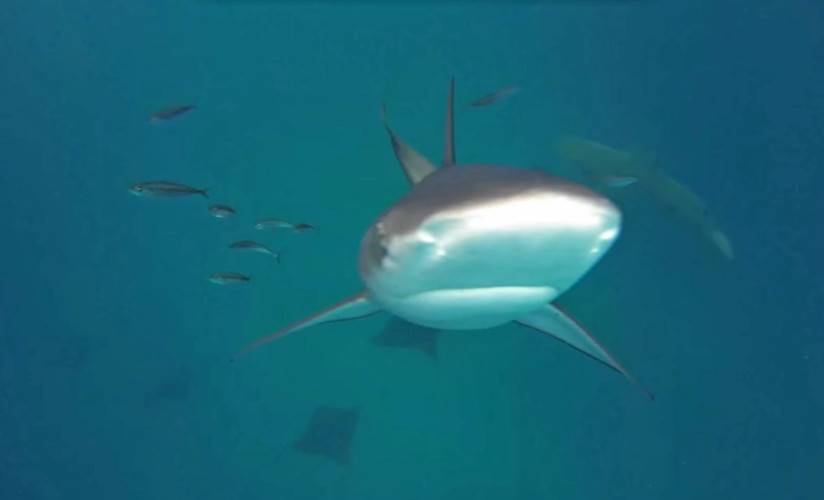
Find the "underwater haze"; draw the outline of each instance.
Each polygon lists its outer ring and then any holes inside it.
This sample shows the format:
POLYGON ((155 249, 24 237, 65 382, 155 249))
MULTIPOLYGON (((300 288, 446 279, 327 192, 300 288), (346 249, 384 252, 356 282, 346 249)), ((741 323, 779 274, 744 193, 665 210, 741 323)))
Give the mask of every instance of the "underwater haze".
POLYGON ((6 0, 0 12, 0 213, 5 213, 0 248, 0 498, 11 500, 72 499, 332 499, 341 500, 482 499, 824 499, 824 45, 824 4, 817 0, 363 1, 168 0, 164 2, 81 0, 6 0), (362 290, 357 264, 360 240, 374 219, 410 190, 381 119, 381 104, 395 133, 437 165, 443 153, 445 96, 455 77, 455 140, 458 163, 486 163, 536 169, 595 188, 621 208, 624 226, 614 247, 557 302, 594 335, 657 397, 651 402, 625 377, 547 336, 514 324, 482 330, 406 331, 385 311, 359 320, 318 325, 264 345, 231 363, 230 358, 246 345, 362 290), (654 168, 658 179, 583 173, 610 163, 595 156, 595 142, 623 168, 654 168), (574 162, 554 146, 565 136, 586 139, 574 162), (178 183, 194 191, 167 185, 133 188, 151 180, 178 183), (287 221, 257 230, 255 223, 268 217, 287 221), (734 254, 726 252, 716 230, 726 237, 734 254))

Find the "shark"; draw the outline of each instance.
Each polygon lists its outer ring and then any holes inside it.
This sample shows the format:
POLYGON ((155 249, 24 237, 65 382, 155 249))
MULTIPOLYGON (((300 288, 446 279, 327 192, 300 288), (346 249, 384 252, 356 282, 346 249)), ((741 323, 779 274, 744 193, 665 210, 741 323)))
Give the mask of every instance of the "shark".
POLYGON ((607 197, 584 185, 535 169, 501 165, 457 163, 454 136, 454 77, 447 91, 444 133, 444 150, 440 169, 398 136, 387 122, 385 106, 381 105, 381 120, 388 133, 394 153, 412 189, 381 213, 364 232, 358 254, 358 274, 365 288, 351 296, 248 345, 232 356, 232 361, 273 340, 321 324, 362 318, 384 311, 413 324, 440 330, 479 330, 514 322, 555 338, 625 376, 651 399, 655 397, 589 332, 554 301, 592 269, 614 244, 621 231, 622 213, 607 197))
POLYGON ((636 183, 654 169, 655 157, 651 153, 618 150, 591 140, 572 137, 564 137, 555 141, 553 148, 556 154, 581 170, 587 180, 593 183, 609 187, 625 187, 636 183))
POLYGON ((720 228, 705 202, 687 187, 670 176, 661 169, 654 154, 647 152, 621 151, 591 140, 565 136, 554 143, 554 149, 557 155, 580 169, 588 180, 600 186, 618 188, 636 184, 648 193, 661 205, 669 209, 701 232, 718 250, 726 259, 733 260, 735 255, 730 241, 720 228))

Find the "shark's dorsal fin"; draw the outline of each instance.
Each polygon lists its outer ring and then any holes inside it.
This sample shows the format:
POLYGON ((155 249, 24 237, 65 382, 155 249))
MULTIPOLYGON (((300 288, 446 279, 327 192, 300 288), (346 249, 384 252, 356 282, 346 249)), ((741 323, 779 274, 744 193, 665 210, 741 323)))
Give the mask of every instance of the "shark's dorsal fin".
POLYGON ((450 80, 450 85, 448 93, 445 117, 445 128, 444 151, 442 162, 442 166, 445 167, 455 165, 454 131, 454 108, 453 104, 454 100, 454 77, 450 80))
MULTIPOLYGON (((406 143, 394 132, 387 122, 385 105, 381 104, 381 120, 389 134, 394 152, 410 184, 414 185, 435 171, 436 167, 424 156, 406 143)), ((445 136, 444 153, 441 166, 447 167, 455 164, 454 133, 454 78, 451 78, 447 101, 445 120, 445 136)))
POLYGON ((415 185, 437 169, 429 160, 414 149, 397 136, 387 123, 385 107, 382 103, 381 108, 381 119, 386 129, 389 134, 395 155, 401 166, 410 184, 415 185))

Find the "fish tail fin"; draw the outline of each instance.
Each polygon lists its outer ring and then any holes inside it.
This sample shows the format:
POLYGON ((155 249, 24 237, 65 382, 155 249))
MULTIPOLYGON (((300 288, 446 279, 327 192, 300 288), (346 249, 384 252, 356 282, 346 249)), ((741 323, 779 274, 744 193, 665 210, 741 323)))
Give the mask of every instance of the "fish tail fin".
POLYGON ((210 198, 208 194, 208 192, 210 188, 206 188, 198 191, 201 195, 208 199, 210 198))

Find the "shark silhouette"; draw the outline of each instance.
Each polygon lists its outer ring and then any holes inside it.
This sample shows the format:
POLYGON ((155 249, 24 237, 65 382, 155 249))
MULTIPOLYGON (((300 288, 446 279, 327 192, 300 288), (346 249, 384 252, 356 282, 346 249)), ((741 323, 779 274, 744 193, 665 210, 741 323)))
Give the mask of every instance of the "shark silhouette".
POLYGON ((610 187, 622 187, 637 183, 661 205, 671 210, 681 218, 700 230, 704 237, 712 243, 725 258, 733 260, 735 256, 731 243, 727 237, 721 230, 705 203, 691 190, 668 175, 659 166, 654 154, 646 152, 634 152, 617 150, 591 140, 572 137, 565 137, 554 142, 555 152, 563 159, 581 169, 588 180, 597 184, 610 187))

